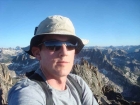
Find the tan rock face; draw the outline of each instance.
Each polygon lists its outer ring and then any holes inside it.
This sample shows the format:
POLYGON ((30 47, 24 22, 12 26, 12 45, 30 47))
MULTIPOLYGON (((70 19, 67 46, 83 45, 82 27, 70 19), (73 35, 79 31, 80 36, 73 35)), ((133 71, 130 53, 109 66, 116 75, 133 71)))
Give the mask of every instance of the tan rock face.
POLYGON ((7 98, 8 90, 11 88, 12 84, 12 79, 10 75, 9 70, 5 64, 0 64, 0 104, 2 104, 2 105, 7 103, 7 98))

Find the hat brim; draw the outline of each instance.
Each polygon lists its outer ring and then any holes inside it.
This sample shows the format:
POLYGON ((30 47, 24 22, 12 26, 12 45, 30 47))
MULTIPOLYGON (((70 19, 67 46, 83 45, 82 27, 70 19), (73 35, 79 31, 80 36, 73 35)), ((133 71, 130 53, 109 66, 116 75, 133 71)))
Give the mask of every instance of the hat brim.
MULTIPOLYGON (((84 39, 80 39, 80 38, 74 35, 73 36, 68 34, 67 35, 65 34, 57 34, 58 35, 60 35, 65 36, 63 35, 73 37, 73 39, 78 41, 79 45, 78 43, 78 46, 76 50, 76 54, 78 54, 85 45, 89 43, 89 40, 84 39)), ((37 36, 40 36, 41 36, 41 35, 39 35, 35 36, 31 39, 30 45, 26 47, 20 48, 30 55, 34 56, 32 53, 31 48, 34 46, 33 43, 36 39, 38 39, 37 36)), ((49 36, 50 35, 54 34, 52 35, 57 35, 55 34, 54 33, 50 34, 49 32, 49 36)), ((48 34, 41 34, 43 35, 42 36, 46 35, 48 34)))

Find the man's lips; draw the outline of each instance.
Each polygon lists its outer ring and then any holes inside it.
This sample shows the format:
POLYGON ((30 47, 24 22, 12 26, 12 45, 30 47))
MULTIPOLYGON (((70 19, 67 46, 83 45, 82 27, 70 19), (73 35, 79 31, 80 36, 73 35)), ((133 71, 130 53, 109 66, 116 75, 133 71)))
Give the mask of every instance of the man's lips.
POLYGON ((70 63, 67 61, 59 61, 56 63, 70 63))
POLYGON ((63 66, 68 64, 70 62, 66 61, 62 60, 64 61, 59 61, 58 60, 57 65, 63 66))

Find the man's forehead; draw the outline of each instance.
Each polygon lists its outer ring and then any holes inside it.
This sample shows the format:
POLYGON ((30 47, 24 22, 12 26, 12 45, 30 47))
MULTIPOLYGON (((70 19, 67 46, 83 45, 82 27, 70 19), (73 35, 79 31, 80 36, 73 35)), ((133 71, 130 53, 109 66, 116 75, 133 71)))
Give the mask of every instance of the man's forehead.
POLYGON ((61 40, 69 40, 70 38, 70 36, 58 35, 45 35, 43 39, 43 41, 48 40, 54 39, 61 40))

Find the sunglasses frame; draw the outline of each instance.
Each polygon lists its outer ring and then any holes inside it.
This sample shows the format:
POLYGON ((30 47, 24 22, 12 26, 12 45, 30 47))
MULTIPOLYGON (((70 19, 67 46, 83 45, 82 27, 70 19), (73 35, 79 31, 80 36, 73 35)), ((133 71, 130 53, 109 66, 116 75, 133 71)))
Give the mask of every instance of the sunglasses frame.
POLYGON ((75 51, 78 45, 78 43, 75 43, 75 44, 69 41, 65 41, 55 40, 48 40, 50 41, 45 41, 39 44, 38 46, 42 45, 43 43, 47 49, 48 48, 50 51, 56 51, 60 50, 63 44, 65 45, 68 51, 75 49, 75 51), (56 44, 55 45, 55 43, 56 43, 56 44))

